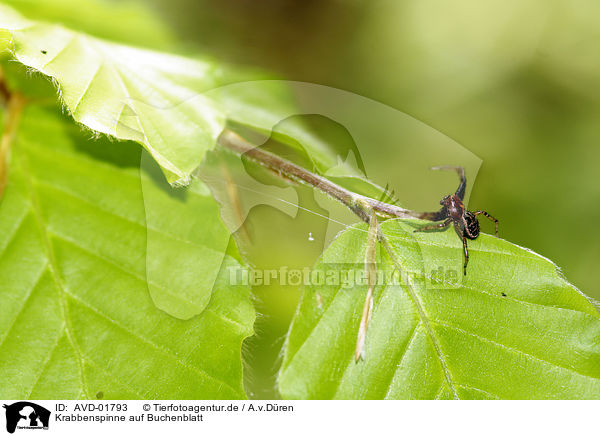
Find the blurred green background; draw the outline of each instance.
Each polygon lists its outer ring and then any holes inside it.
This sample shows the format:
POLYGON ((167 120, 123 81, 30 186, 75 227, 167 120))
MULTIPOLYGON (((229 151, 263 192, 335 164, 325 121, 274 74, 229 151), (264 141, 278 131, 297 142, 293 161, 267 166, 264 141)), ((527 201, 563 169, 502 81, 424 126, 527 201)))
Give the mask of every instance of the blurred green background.
MULTIPOLYGON (((201 51, 234 64, 260 67, 291 80, 306 81, 341 88, 379 101, 407 113, 451 137, 484 161, 472 188, 470 208, 488 210, 501 220, 501 236, 550 258, 562 268, 567 278, 590 296, 600 300, 600 230, 600 81, 600 3, 590 0, 489 1, 461 0, 450 2, 427 0, 396 1, 320 0, 219 1, 153 0, 156 10, 170 22, 188 51, 201 51)), ((247 342, 251 365, 249 388, 256 396, 268 396, 277 366, 276 357, 295 306, 298 290, 256 289, 257 301, 262 315, 257 324, 258 337, 247 342)), ((303 224, 267 207, 254 210, 249 220, 261 258, 256 264, 266 266, 311 264, 319 250, 306 241, 305 232, 317 225, 308 218, 303 224), (287 237, 288 242, 282 248, 281 237, 287 237), (293 221, 296 231, 289 237, 293 221)), ((442 181, 440 196, 455 187, 455 179, 431 175, 432 180, 442 181)), ((412 202, 400 197, 405 206, 419 208, 412 202)), ((381 158, 383 166, 390 157, 383 152, 381 158)), ((427 199, 435 209, 438 197, 427 199)))
POLYGON ((558 263, 568 278, 588 294, 600 299, 600 267, 600 232, 595 229, 600 217, 600 25, 600 3, 592 1, 491 1, 460 0, 448 2, 426 0, 404 1, 243 1, 153 0, 161 14, 171 22, 184 43, 231 63, 263 67, 291 80, 307 81, 340 88, 372 98, 403 111, 451 137, 484 160, 473 189, 470 204, 494 212, 502 221, 502 237, 537 251, 558 263))
POLYGON ((449 2, 427 0, 403 1, 301 1, 271 0, 258 2, 239 0, 209 1, 187 0, 152 0, 160 14, 169 21, 185 45, 231 63, 262 67, 290 80, 306 81, 341 88, 382 102, 409 114, 453 138, 484 161, 473 188, 470 205, 493 211, 502 221, 502 237, 540 252, 560 265, 568 278, 588 294, 600 299, 600 275, 600 234, 595 227, 600 218, 600 55, 600 3, 591 1, 490 1, 460 0, 449 2))
MULTIPOLYGON (((427 0, 394 1, 324 0, 187 0, 107 1, 102 13, 85 5, 97 2, 86 0, 74 6, 72 0, 39 1, 11 0, 33 19, 37 14, 95 34, 135 44, 191 55, 206 54, 235 66, 261 68, 285 79, 310 82, 343 89, 376 100, 406 113, 450 137, 483 160, 482 166, 475 180, 471 177, 470 209, 485 209, 501 220, 501 237, 532 249, 558 263, 568 279, 588 295, 600 300, 600 230, 600 121, 600 2, 589 0, 511 0, 495 1, 457 0, 450 2, 427 0), (107 20, 116 12, 123 20, 107 20), (108 22, 115 28, 104 34, 108 22)), ((268 205, 253 207, 245 228, 251 242, 242 248, 259 268, 310 266, 323 249, 324 219, 302 210, 294 217, 268 205), (310 231, 316 240, 306 238, 310 231)), ((245 342, 247 390, 252 398, 276 397, 276 375, 279 354, 301 290, 273 286, 254 289, 258 312, 257 335, 245 342)), ((419 182, 409 187, 394 185, 401 204, 414 209, 435 209, 441 196, 456 189, 455 175, 441 175, 418 168, 419 182)), ((379 183, 397 180, 393 150, 372 143, 370 153, 380 158, 376 171, 379 183)), ((302 206, 326 214, 309 189, 294 188, 302 206)), ((398 173, 412 163, 398 163, 398 173)), ((339 127, 326 126, 322 129, 334 131, 339 127)), ((410 144, 397 143, 398 150, 410 144)))

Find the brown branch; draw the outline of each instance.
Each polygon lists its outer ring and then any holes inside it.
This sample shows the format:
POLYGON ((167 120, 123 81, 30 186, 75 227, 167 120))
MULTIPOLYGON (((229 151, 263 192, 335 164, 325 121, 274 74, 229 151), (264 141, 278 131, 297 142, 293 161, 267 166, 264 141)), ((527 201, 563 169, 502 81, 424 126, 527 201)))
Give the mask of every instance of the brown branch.
POLYGON ((221 146, 233 151, 237 154, 245 156, 274 172, 298 183, 303 183, 316 188, 342 203, 355 213, 359 218, 368 223, 371 217, 369 209, 373 210, 380 216, 387 218, 395 217, 406 218, 418 218, 420 214, 412 211, 352 192, 323 177, 313 173, 295 164, 269 152, 262 150, 233 131, 226 129, 220 136, 218 141, 221 146))
POLYGON ((7 85, 3 68, 0 65, 0 97, 2 100, 2 104, 6 104, 10 98, 11 93, 10 92, 7 85))
POLYGON ((0 198, 2 198, 8 179, 8 162, 10 154, 10 149, 15 137, 23 109, 26 101, 24 96, 17 92, 12 92, 8 91, 5 112, 5 117, 2 135, 0 142, 0 198))

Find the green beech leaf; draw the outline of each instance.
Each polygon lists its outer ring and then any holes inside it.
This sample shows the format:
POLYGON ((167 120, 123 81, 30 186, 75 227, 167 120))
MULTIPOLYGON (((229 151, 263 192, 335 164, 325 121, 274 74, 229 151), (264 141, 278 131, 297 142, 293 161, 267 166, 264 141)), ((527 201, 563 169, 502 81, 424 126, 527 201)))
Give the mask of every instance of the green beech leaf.
MULTIPOLYGON (((9 31, 12 37, 13 53, 18 61, 54 79, 60 89, 61 99, 75 120, 95 131, 121 139, 138 141, 146 148, 163 169, 169 182, 178 185, 188 185, 192 172, 199 166, 208 150, 212 149, 227 120, 246 126, 307 152, 316 167, 323 172, 336 165, 339 160, 335 151, 299 120, 281 123, 288 118, 299 114, 287 82, 275 80, 264 80, 265 76, 254 73, 239 75, 217 64, 117 44, 67 29, 61 26, 27 20, 10 8, 0 5, 0 28, 9 31), (234 80, 245 80, 240 83, 226 84, 234 80)), ((348 174, 354 174, 353 169, 347 168, 348 174)))
POLYGON ((443 232, 412 233, 417 222, 390 220, 380 226, 386 240, 378 244, 378 284, 375 289, 373 313, 366 337, 364 360, 354 361, 356 338, 366 293, 366 282, 352 277, 364 275, 366 227, 361 225, 346 230, 327 249, 313 271, 314 284, 306 288, 287 340, 278 388, 284 398, 499 399, 600 399, 600 315, 587 298, 565 280, 552 262, 530 251, 483 233, 477 240, 469 241, 470 259, 467 277, 462 274, 462 243, 452 229, 443 232))
POLYGON ((130 0, 121 0, 117 2, 102 0, 5 0, 1 1, 31 19, 47 21, 57 21, 70 28, 83 31, 99 37, 112 39, 120 42, 156 48, 167 48, 173 44, 174 40, 172 33, 150 5, 130 0))
POLYGON ((247 71, 240 74, 223 65, 117 44, 57 25, 28 20, 9 7, 0 4, 0 30, 8 31, 12 40, 10 48, 15 58, 23 64, 52 78, 58 86, 62 102, 76 121, 93 130, 119 139, 136 141, 143 145, 160 165, 169 182, 175 185, 188 185, 193 172, 202 162, 207 151, 213 148, 227 121, 250 128, 307 153, 315 168, 323 174, 336 165, 339 175, 360 175, 357 170, 340 162, 338 151, 331 148, 329 143, 300 120, 293 117, 299 113, 292 88, 288 81, 270 80, 263 74, 247 71))
POLYGON ((99 39, 55 25, 27 20, 10 8, 0 5, 0 29, 8 30, 12 35, 14 56, 22 63, 54 79, 59 86, 62 100, 74 119, 91 129, 120 139, 133 140, 142 143, 163 169, 170 183, 189 184, 191 174, 200 164, 207 150, 213 148, 224 124, 224 117, 209 99, 201 95, 202 91, 215 86, 218 70, 213 64, 172 55, 120 45, 99 39))
POLYGON ((202 312, 210 301, 211 293, 226 254, 230 233, 220 218, 219 206, 204 183, 195 178, 187 188, 171 188, 160 174, 160 170, 150 156, 144 153, 142 157, 142 167, 141 180, 147 228, 146 241, 146 272, 150 293, 156 306, 177 318, 188 319, 202 312))
MULTIPOLYGON (((140 151, 131 144, 87 140, 77 127, 54 112, 33 107, 26 108, 13 150, 8 185, 0 206, 0 395, 4 398, 170 398, 244 398, 242 379, 241 341, 252 333, 254 313, 246 287, 229 285, 230 273, 242 267, 232 258, 226 255, 214 281, 214 292, 198 296, 190 295, 187 279, 156 282, 161 266, 146 258, 146 249, 152 238, 153 250, 171 253, 179 246, 186 256, 185 264, 201 284, 206 250, 190 247, 190 241, 201 245, 202 240, 172 215, 184 212, 183 205, 191 200, 194 213, 201 213, 204 188, 200 185, 178 199, 156 194, 150 209, 143 201, 153 189, 172 188, 140 181, 140 151), (165 221, 159 222, 152 205, 162 207, 165 221), (174 318, 166 310, 184 318, 201 311, 199 315, 186 320, 174 318), (154 305, 158 295, 165 309, 161 310, 154 305), (150 267, 155 268, 153 275, 146 273, 150 267)), ((168 264, 163 266, 163 278, 171 277, 168 264)), ((212 214, 217 209, 206 209, 205 213, 212 214)))

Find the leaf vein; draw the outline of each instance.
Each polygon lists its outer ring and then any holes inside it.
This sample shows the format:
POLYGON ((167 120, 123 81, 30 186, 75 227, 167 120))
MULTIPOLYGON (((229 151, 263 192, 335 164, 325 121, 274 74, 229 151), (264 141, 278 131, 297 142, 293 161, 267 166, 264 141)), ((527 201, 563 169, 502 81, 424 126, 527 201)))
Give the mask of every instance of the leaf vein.
POLYGON ((533 354, 528 353, 517 348, 506 345, 462 328, 452 324, 440 320, 434 319, 433 322, 443 327, 449 328, 469 336, 475 337, 476 338, 483 342, 489 343, 513 353, 521 354, 527 357, 544 363, 553 367, 572 372, 581 376, 595 380, 598 380, 598 378, 578 372, 573 368, 568 368, 549 361, 533 354))
POLYGON ((111 381, 116 381, 120 385, 128 390, 135 395, 140 399, 144 399, 147 398, 136 389, 129 384, 125 382, 119 377, 116 376, 114 372, 110 371, 106 368, 102 367, 88 356, 85 356, 85 362, 90 366, 92 366, 111 378, 111 381))
POLYGON ((474 390, 491 396, 498 400, 501 400, 502 398, 496 394, 493 393, 476 387, 465 384, 457 384, 456 387, 461 387, 468 390, 474 390))
MULTIPOLYGON (((45 71, 45 70, 47 66, 53 62, 74 42, 77 37, 77 34, 73 33, 71 33, 71 35, 68 41, 50 58, 47 62, 40 66, 39 70, 43 72, 48 75, 52 75, 45 71)), ((40 27, 38 26, 40 25, 36 24, 32 26, 30 28, 40 27)))
POLYGON ((51 349, 50 349, 47 357, 43 363, 41 367, 40 371, 33 384, 28 395, 26 397, 27 399, 31 399, 31 396, 45 371, 47 366, 49 363, 60 341, 65 334, 64 327, 63 325, 63 330, 57 336, 57 338, 51 349))
POLYGON ((31 208, 28 208, 19 219, 17 223, 11 233, 9 234, 7 239, 5 239, 5 243, 1 250, 3 252, 8 248, 18 234, 20 229, 24 222, 30 211, 32 211, 31 208))
POLYGON ((28 291, 29 291, 23 303, 19 309, 14 316, 4 334, 0 343, 0 347, 2 346, 9 335, 17 320, 22 313, 26 306, 30 298, 43 277, 44 273, 47 269, 47 264, 43 269, 42 267, 38 276, 28 291))
MULTIPOLYGON (((55 258, 51 242, 48 235, 47 225, 43 218, 40 208, 31 174, 28 168, 24 171, 28 177, 26 177, 31 204, 37 220, 41 238, 45 248, 50 271, 57 288, 59 296, 59 301, 65 322, 67 336, 76 356, 78 361, 80 381, 83 393, 88 398, 90 397, 87 390, 82 357, 72 329, 71 322, 68 311, 68 305, 64 297, 66 291, 65 286, 60 275, 58 265, 55 258)), ((27 158, 23 154, 23 161, 27 165, 27 158)))
POLYGON ((217 382, 224 386, 228 387, 232 392, 237 393, 237 391, 230 385, 224 381, 217 378, 211 375, 204 369, 181 360, 177 353, 164 347, 137 333, 129 329, 116 320, 111 317, 89 303, 83 300, 77 296, 67 291, 67 293, 73 300, 104 319, 126 333, 135 338, 140 340, 155 349, 155 350, 172 358, 181 366, 194 372, 202 376, 203 378, 212 380, 217 382))
POLYGON ((403 360, 411 346, 418 334, 418 328, 421 324, 421 322, 417 322, 414 327, 409 338, 406 345, 397 359, 396 370, 392 372, 391 376, 387 384, 388 388, 385 395, 385 399, 389 398, 391 392, 393 379, 403 361, 403 360))

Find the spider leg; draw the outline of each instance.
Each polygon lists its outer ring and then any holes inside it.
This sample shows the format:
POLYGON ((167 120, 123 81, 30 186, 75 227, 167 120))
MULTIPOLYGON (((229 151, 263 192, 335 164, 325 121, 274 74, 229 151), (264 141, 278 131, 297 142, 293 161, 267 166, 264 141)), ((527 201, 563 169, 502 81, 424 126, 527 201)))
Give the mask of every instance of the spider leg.
POLYGON ((414 232, 417 232, 435 230, 440 229, 448 227, 451 222, 451 219, 447 219, 441 223, 429 225, 414 230, 414 232))
POLYGON ((472 213, 477 216, 477 215, 481 214, 495 223, 495 235, 498 236, 498 231, 499 221, 485 211, 481 210, 479 210, 472 213))
POLYGON ((443 220, 447 218, 447 212, 443 207, 442 209, 436 212, 426 212, 416 213, 413 215, 417 218, 432 221, 439 221, 443 220))
POLYGON ((457 233, 462 240, 463 241, 464 253, 465 258, 464 259, 463 273, 466 276, 467 265, 469 260, 468 248, 467 243, 467 239, 464 235, 462 230, 460 226, 457 222, 454 222, 454 227, 457 233))
POLYGON ((464 200, 466 189, 466 179, 464 167, 452 166, 437 166, 430 169, 433 170, 455 170, 459 176, 460 182, 455 194, 457 196, 462 200, 464 200))

